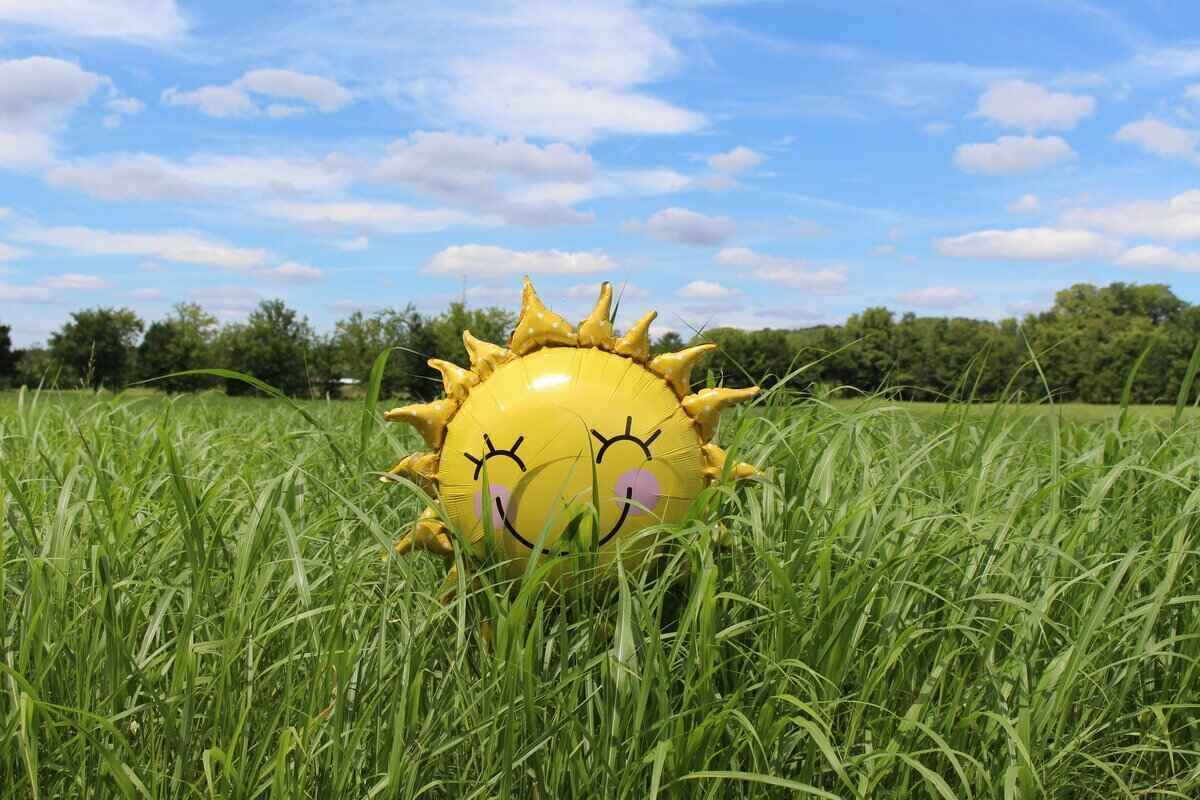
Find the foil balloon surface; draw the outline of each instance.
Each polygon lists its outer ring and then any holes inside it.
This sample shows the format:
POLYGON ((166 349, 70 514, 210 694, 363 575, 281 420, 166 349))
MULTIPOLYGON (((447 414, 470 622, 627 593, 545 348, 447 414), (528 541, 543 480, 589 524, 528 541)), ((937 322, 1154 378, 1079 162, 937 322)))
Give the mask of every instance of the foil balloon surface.
POLYGON ((627 566, 637 566, 655 539, 637 534, 648 526, 680 520, 704 486, 723 477, 734 480, 758 474, 754 466, 726 462, 724 452, 710 441, 721 409, 754 396, 758 388, 691 390, 691 368, 715 345, 705 344, 650 358, 649 327, 655 312, 643 316, 621 337, 614 334, 610 318, 612 285, 604 283, 594 311, 577 329, 543 305, 526 278, 520 319, 506 348, 464 334, 470 369, 433 358, 429 363, 443 375, 445 398, 390 410, 384 419, 409 423, 422 435, 430 451, 408 455, 383 477, 403 476, 426 488, 436 500, 395 547, 400 554, 422 549, 452 559, 456 543, 450 525, 478 556, 489 550, 516 576, 531 558, 592 551, 602 567, 619 556, 627 566))

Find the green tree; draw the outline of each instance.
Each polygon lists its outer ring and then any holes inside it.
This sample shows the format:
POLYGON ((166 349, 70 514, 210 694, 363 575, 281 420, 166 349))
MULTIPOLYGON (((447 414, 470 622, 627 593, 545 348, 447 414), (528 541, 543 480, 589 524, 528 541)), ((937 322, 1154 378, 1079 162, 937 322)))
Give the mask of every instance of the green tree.
MULTIPOLYGON (((262 301, 245 322, 225 326, 217 336, 217 350, 223 366, 252 376, 273 386, 288 395, 301 395, 309 393, 313 369, 310 363, 316 339, 306 317, 299 316, 295 310, 288 308, 282 300, 273 299, 262 301)), ((239 380, 227 380, 226 391, 232 395, 250 394, 256 390, 239 380)))
MULTIPOLYGON (((139 374, 144 381, 172 373, 214 366, 212 344, 217 328, 217 320, 196 304, 180 303, 175 306, 171 315, 150 325, 138 349, 138 362, 139 374)), ((214 379, 204 376, 182 376, 161 379, 156 383, 168 392, 193 391, 214 385, 214 379)))
POLYGON ((74 312, 62 329, 51 336, 49 344, 52 357, 82 384, 96 390, 105 385, 116 388, 124 385, 133 374, 138 336, 143 329, 143 321, 130 309, 96 308, 74 312))
POLYGON ((11 327, 6 325, 0 325, 0 386, 11 385, 15 382, 17 354, 13 351, 10 335, 11 327))
POLYGON ((677 333, 673 331, 668 331, 653 341, 651 348, 651 354, 655 356, 663 353, 674 352, 681 350, 686 346, 681 336, 677 333))

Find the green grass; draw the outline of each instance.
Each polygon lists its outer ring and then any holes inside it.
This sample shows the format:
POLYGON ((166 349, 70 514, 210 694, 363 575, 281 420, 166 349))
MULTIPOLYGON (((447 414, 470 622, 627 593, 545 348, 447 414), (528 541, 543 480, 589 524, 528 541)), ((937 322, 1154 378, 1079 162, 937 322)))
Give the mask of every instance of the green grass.
POLYGON ((444 567, 430 556, 380 557, 421 507, 409 488, 379 484, 370 473, 416 445, 405 431, 381 426, 357 403, 299 403, 307 418, 280 400, 0 394, 0 797, 622 798, 765 797, 925 798, 1200 797, 1200 420, 1115 412, 1093 422, 1012 407, 920 409, 893 403, 775 403, 724 422, 721 439, 769 470, 763 484, 714 492, 711 512, 733 533, 733 550, 713 547, 711 518, 679 525, 655 571, 580 586, 564 597, 499 583, 489 571, 477 589, 444 606, 436 602, 444 567))

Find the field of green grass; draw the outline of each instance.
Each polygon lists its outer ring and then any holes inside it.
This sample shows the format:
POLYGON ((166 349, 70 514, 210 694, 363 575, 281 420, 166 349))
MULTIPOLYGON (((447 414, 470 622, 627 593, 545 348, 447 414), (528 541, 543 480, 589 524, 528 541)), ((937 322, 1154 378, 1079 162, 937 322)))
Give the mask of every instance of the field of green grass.
POLYGON ((1004 407, 931 409, 881 401, 771 403, 722 422, 721 441, 768 471, 762 483, 715 490, 713 515, 674 527, 655 570, 576 585, 565 596, 501 583, 492 570, 445 606, 437 601, 445 567, 431 556, 382 557, 422 504, 411 489, 377 482, 374 473, 417 445, 407 429, 385 428, 365 404, 195 397, 5 394, 0 400, 0 792, 6 798, 782 798, 1196 798, 1200 789, 1200 418, 1172 410, 1079 413, 1004 407), (732 549, 713 546, 715 518, 732 533, 732 549))

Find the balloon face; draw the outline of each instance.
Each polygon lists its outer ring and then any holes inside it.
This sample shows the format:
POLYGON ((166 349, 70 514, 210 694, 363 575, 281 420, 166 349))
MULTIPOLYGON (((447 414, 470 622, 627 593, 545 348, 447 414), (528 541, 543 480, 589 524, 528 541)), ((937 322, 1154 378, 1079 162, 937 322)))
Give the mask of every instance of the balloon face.
POLYGON ((490 518, 494 544, 514 572, 522 570, 534 550, 550 555, 597 547, 601 564, 610 562, 619 550, 631 563, 642 556, 652 537, 636 537, 644 527, 680 519, 704 484, 700 436, 692 419, 685 413, 671 388, 660 378, 629 359, 593 348, 547 348, 499 367, 487 381, 475 387, 448 425, 437 476, 440 496, 452 521, 479 551, 487 534, 486 518, 490 518), (582 525, 568 526, 568 522, 582 516, 582 525), (567 529, 579 540, 564 541, 567 529))
POLYGON ((759 389, 706 388, 692 393, 691 369, 716 345, 705 343, 651 357, 649 328, 656 312, 647 312, 618 338, 612 326, 612 285, 603 282, 595 308, 576 329, 544 305, 526 278, 521 313, 506 348, 462 334, 471 369, 434 357, 427 363, 442 374, 445 398, 391 409, 383 418, 415 427, 430 451, 406 455, 380 479, 404 478, 441 500, 441 508, 428 507, 394 549, 401 555, 421 549, 454 561, 457 540, 445 523, 450 523, 477 557, 501 556, 512 575, 522 573, 531 558, 594 551, 601 568, 619 558, 630 568, 638 566, 654 543, 653 535, 639 535, 648 527, 681 519, 703 487, 714 481, 754 477, 760 472, 750 465, 727 461, 725 452, 711 441, 722 409, 753 398, 759 389))

